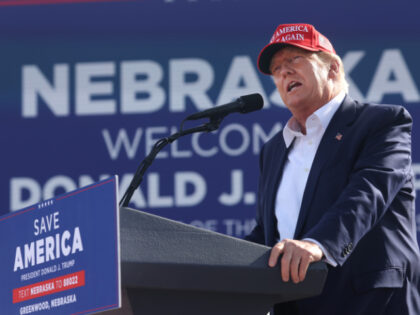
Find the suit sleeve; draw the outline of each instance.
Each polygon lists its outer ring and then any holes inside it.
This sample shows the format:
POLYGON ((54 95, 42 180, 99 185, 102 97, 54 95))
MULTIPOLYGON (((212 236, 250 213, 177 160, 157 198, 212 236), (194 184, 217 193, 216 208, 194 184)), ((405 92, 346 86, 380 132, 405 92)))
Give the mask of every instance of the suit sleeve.
POLYGON ((407 188, 412 177, 411 168, 411 135, 412 119, 406 110, 402 107, 387 107, 378 112, 362 113, 368 115, 378 115, 370 122, 376 127, 371 127, 365 137, 364 143, 357 153, 357 158, 350 175, 348 183, 335 202, 325 213, 317 224, 305 234, 303 238, 312 238, 323 244, 340 266, 346 261, 360 240, 372 229, 378 224, 387 211, 391 211, 389 206, 398 199, 400 194, 408 194, 407 188))

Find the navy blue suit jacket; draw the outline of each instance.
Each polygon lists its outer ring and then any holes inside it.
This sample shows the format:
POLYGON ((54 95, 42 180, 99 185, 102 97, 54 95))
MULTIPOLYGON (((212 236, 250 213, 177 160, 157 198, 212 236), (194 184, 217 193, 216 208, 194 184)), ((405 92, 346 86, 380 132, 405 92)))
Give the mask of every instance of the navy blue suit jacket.
MULTIPOLYGON (((306 186, 295 233, 294 239, 312 238, 320 242, 338 263, 337 267, 330 267, 325 287, 321 296, 296 302, 298 314, 345 314, 342 308, 353 303, 353 297, 376 288, 401 288, 404 293, 392 296, 393 302, 409 304, 407 314, 420 314, 419 297, 420 257, 416 238, 413 175, 411 168, 411 134, 412 118, 402 106, 363 104, 359 103, 346 96, 330 123, 321 141, 313 162, 306 186)), ((246 239, 272 247, 278 240, 277 223, 274 212, 275 198, 287 152, 281 131, 263 146, 260 157, 260 173, 256 227, 246 239)))

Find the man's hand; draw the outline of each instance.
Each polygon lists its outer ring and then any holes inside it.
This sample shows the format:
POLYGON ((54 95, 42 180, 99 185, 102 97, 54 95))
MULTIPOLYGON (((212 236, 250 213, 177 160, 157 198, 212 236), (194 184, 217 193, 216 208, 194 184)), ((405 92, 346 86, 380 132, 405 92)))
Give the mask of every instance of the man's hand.
POLYGON ((272 248, 268 264, 271 268, 276 265, 280 255, 283 254, 281 261, 281 266, 282 280, 286 282, 289 281, 289 275, 294 283, 298 283, 304 280, 306 275, 307 270, 310 263, 318 261, 323 257, 323 252, 317 244, 306 240, 301 241, 299 240, 295 240, 285 239, 278 243, 272 248))

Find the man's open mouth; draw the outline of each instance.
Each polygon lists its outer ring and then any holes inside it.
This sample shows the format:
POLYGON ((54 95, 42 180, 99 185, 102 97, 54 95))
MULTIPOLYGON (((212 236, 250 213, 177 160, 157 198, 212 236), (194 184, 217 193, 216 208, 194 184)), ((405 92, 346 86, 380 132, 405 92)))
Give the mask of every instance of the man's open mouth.
POLYGON ((293 90, 295 88, 302 85, 302 84, 296 81, 293 81, 289 83, 287 87, 287 92, 289 92, 293 90))

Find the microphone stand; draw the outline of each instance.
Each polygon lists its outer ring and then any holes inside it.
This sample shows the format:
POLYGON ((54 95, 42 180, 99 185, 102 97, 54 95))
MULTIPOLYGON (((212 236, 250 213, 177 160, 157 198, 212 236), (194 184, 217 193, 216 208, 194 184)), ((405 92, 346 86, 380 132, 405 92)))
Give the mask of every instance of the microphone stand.
POLYGON ((185 130, 183 130, 183 125, 186 119, 181 123, 180 131, 175 133, 168 137, 158 140, 154 145, 151 151, 143 161, 141 162, 136 171, 129 186, 125 192, 119 203, 119 207, 127 207, 135 191, 141 183, 144 175, 146 171, 153 162, 158 153, 168 144, 172 143, 179 138, 186 135, 201 132, 210 132, 218 129, 225 115, 221 115, 223 116, 211 117, 209 122, 199 126, 185 130))

